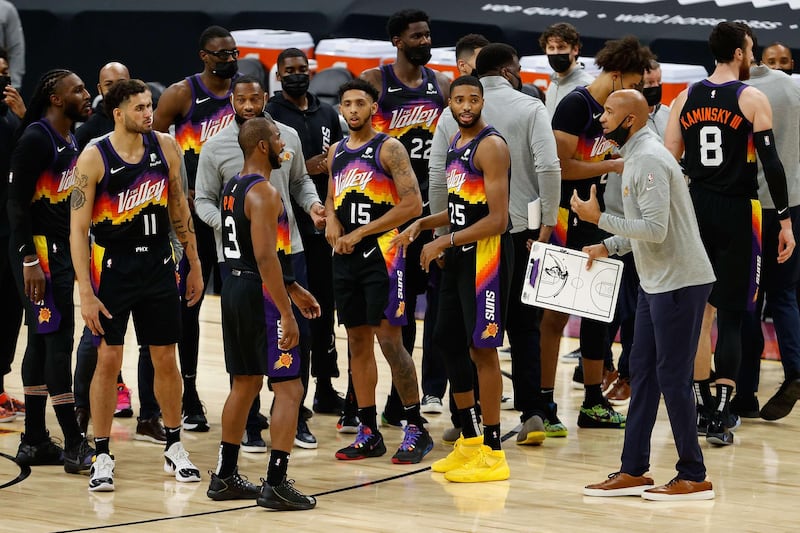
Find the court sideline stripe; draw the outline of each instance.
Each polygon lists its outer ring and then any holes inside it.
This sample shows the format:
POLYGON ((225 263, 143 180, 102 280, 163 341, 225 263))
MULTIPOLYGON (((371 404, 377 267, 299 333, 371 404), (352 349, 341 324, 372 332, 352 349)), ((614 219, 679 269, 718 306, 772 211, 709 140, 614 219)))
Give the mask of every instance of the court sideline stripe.
MULTIPOLYGON (((12 480, 4 484, 0 485, 0 490, 14 485, 21 482, 25 479, 31 474, 31 470, 29 466, 24 466, 16 465, 20 468, 20 472, 18 476, 12 480)), ((0 456, 1 456, 9 460, 13 463, 16 464, 15 458, 11 456, 4 453, 0 452, 0 456)))
MULTIPOLYGON (((99 526, 58 531, 57 533, 71 533, 85 531, 90 531, 155 523, 187 518, 211 515, 260 507, 257 505, 248 505, 227 509, 222 509, 202 512, 185 515, 162 517, 124 523, 110 524, 99 526)), ((376 485, 429 471, 432 468, 430 466, 411 471, 376 480, 314 494, 312 496, 317 497, 334 494, 376 485)), ((511 431, 501 437, 501 441, 506 441, 517 433, 516 431, 511 431)))

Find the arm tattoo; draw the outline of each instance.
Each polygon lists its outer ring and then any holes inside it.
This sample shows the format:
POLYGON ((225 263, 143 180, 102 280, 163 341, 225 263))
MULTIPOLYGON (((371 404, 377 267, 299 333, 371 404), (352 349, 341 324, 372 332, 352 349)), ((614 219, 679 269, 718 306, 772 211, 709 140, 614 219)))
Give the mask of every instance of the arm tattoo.
POLYGON ((387 167, 395 182, 398 194, 401 198, 410 194, 417 194, 419 190, 417 179, 411 166, 408 154, 403 146, 398 142, 389 144, 387 152, 387 167))
POLYGON ((74 183, 71 194, 71 206, 73 210, 78 210, 84 206, 86 202, 86 198, 84 190, 88 185, 89 179, 86 174, 81 174, 79 170, 76 167, 76 174, 77 176, 74 183))

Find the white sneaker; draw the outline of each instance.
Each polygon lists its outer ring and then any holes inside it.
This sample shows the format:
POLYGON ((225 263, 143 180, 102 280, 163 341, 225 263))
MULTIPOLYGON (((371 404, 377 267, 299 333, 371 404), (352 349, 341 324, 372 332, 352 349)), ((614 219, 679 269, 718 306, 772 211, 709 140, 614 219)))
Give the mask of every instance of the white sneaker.
POLYGON ((514 402, 513 398, 503 395, 501 397, 501 410, 513 410, 514 408, 514 402))
POLYGON ((181 442, 175 442, 164 453, 165 458, 164 469, 166 473, 174 474, 178 482, 199 482, 201 479, 199 469, 190 461, 188 453, 181 442))
POLYGON ((421 412, 427 414, 441 414, 443 411, 443 404, 441 399, 435 396, 431 395, 424 395, 421 404, 421 412))
POLYGON ((114 459, 109 454, 104 453, 93 456, 92 465, 90 469, 89 491, 94 492, 110 492, 115 490, 113 478, 115 465, 114 459))

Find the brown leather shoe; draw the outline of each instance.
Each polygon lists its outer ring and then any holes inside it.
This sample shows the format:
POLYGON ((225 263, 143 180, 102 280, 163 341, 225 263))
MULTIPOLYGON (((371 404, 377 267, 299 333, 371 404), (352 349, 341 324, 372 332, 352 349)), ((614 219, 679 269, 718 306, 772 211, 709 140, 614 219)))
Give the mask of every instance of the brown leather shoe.
POLYGON ((601 384, 601 388, 604 393, 610 389, 620 375, 616 369, 611 370, 604 368, 603 373, 603 378, 601 384))
POLYGON ((675 478, 668 483, 664 485, 646 490, 641 494, 642 498, 655 501, 684 501, 713 499, 715 496, 712 485, 710 481, 695 482, 693 481, 675 478))
POLYGON ((587 496, 607 497, 622 496, 640 496, 646 489, 654 487, 654 479, 644 476, 634 476, 620 472, 616 472, 609 475, 607 480, 597 484, 587 485, 583 490, 583 494, 587 496))
POLYGON ((609 402, 610 403, 615 406, 623 406, 629 404, 631 392, 629 380, 621 377, 616 379, 606 396, 609 402))

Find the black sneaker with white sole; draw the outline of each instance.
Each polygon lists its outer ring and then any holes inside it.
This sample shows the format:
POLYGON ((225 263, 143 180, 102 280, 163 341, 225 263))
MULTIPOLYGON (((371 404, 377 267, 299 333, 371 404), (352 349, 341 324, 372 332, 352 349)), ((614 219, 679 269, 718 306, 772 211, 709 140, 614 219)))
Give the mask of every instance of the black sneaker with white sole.
POLYGON ((306 449, 316 449, 318 446, 317 440, 310 430, 306 420, 301 417, 298 421, 294 443, 295 446, 306 449))
POLYGON ((68 473, 78 473, 91 469, 93 458, 95 454, 95 450, 89 444, 86 438, 83 438, 79 444, 71 448, 64 449, 64 470, 68 473))
POLYGON ((270 486, 266 481, 262 479, 263 484, 259 495, 256 502, 259 506, 276 510, 306 510, 313 509, 316 505, 316 499, 312 496, 305 495, 294 487, 294 480, 284 479, 278 486, 270 486))
POLYGON ((64 450, 50 438, 48 434, 45 440, 35 444, 31 444, 27 442, 25 433, 22 433, 15 461, 19 466, 25 466, 63 465, 64 461, 64 450))
POLYGON ((713 445, 722 446, 732 445, 734 442, 734 434, 728 425, 730 421, 727 416, 720 412, 715 410, 712 414, 709 419, 706 435, 706 440, 713 445))

